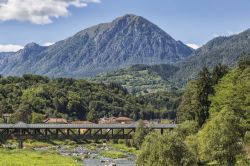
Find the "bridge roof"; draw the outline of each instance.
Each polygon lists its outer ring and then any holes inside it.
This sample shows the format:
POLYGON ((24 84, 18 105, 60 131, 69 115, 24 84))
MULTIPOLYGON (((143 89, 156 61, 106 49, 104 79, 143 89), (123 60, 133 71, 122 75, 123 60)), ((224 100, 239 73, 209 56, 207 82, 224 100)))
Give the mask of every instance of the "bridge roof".
MULTIPOLYGON (((122 129, 120 128, 127 129, 132 129, 137 127, 137 125, 136 123, 130 124, 28 124, 21 122, 14 124, 0 124, 0 129, 122 129)), ((147 125, 144 126, 146 126, 153 129, 169 129, 176 128, 177 125, 175 124, 151 124, 147 125)))

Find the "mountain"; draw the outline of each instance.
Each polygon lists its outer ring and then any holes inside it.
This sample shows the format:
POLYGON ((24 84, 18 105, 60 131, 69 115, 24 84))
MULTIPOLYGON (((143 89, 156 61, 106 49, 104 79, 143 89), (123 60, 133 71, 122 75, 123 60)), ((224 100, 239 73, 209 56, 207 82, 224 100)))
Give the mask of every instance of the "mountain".
MULTIPOLYGON (((104 82, 110 82, 114 81, 121 84, 130 90, 136 88, 138 94, 139 93, 143 92, 145 88, 150 90, 148 91, 153 93, 151 87, 156 87, 156 92, 160 89, 167 89, 163 86, 172 87, 184 87, 189 80, 193 79, 197 76, 198 72, 202 70, 203 67, 207 67, 211 69, 219 63, 227 65, 232 68, 235 67, 238 61, 245 56, 250 56, 250 29, 249 29, 239 34, 225 37, 216 37, 200 48, 196 50, 188 57, 180 61, 173 65, 169 65, 173 68, 173 70, 165 69, 161 71, 163 77, 157 74, 156 73, 157 77, 149 77, 148 74, 137 74, 129 69, 125 69, 111 72, 111 73, 101 75, 96 77, 95 81, 104 82), (151 85, 152 79, 159 80, 158 77, 164 80, 168 80, 166 84, 161 84, 161 81, 157 84, 151 85), (131 87, 133 80, 136 81, 140 80, 140 82, 137 82, 137 85, 149 85, 146 87, 139 87, 135 85, 131 87), (135 74, 131 77, 131 72, 135 74), (164 74, 169 77, 164 78, 164 74), (130 75, 130 77, 127 76, 130 75)), ((147 70, 151 68, 148 66, 147 70)), ((159 66, 160 65, 154 65, 159 66)))
POLYGON ((11 75, 15 75, 24 74, 27 72, 21 73, 25 70, 26 71, 31 70, 31 68, 35 61, 36 61, 39 54, 47 48, 45 47, 37 45, 39 44, 33 43, 29 43, 21 50, 15 53, 8 54, 4 56, 4 57, 0 63, 0 74, 7 75, 5 74, 11 75))
POLYGON ((75 77, 92 76, 102 72, 129 66, 136 64, 149 64, 174 63, 186 58, 194 51, 192 49, 181 42, 175 40, 169 35, 157 26, 142 17, 134 15, 126 15, 121 17, 120 17, 109 23, 104 23, 91 27, 79 32, 73 36, 58 42, 48 47, 43 47, 33 43, 27 45, 24 49, 19 51, 13 55, 6 58, 5 57, 4 64, 0 66, 0 74, 5 75, 21 75, 27 73, 46 75, 56 77, 75 77))
POLYGON ((226 37, 218 37, 213 39, 206 44, 200 48, 194 51, 190 57, 176 64, 179 69, 177 73, 173 76, 172 81, 183 85, 189 80, 194 78, 197 74, 203 67, 207 67, 210 69, 214 67, 215 65, 219 63, 227 65, 230 67, 235 67, 238 61, 244 56, 250 56, 250 29, 249 29, 239 34, 226 37))
POLYGON ((117 70, 106 73, 104 73, 100 74, 95 77, 88 79, 92 82, 103 83, 108 84, 112 83, 116 83, 126 88, 130 93, 138 95, 142 95, 150 93, 156 93, 165 91, 169 91, 172 87, 168 79, 170 77, 179 70, 178 69, 178 68, 172 65, 166 64, 163 64, 159 65, 134 65, 130 67, 117 70))

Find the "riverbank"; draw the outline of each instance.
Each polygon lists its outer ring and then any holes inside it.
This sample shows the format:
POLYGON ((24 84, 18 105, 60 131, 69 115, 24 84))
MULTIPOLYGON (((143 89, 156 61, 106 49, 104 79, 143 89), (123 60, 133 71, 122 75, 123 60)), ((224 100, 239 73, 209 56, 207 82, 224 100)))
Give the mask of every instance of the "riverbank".
POLYGON ((81 143, 68 140, 63 141, 57 140, 52 141, 48 142, 42 142, 31 140, 26 140, 24 143, 24 149, 21 150, 17 149, 17 142, 12 140, 7 142, 0 147, 0 152, 1 158, 0 165, 6 165, 5 163, 11 160, 11 161, 15 162, 10 165, 21 165, 19 166, 27 165, 26 163, 40 166, 55 165, 62 164, 66 166, 101 166, 113 164, 117 166, 135 166, 136 155, 140 152, 132 147, 127 147, 124 143, 116 144, 110 142, 106 143, 100 142, 97 143, 93 142, 83 142, 81 143))
POLYGON ((33 165, 40 166, 47 166, 52 165, 57 166, 55 165, 72 166, 80 166, 82 165, 80 161, 71 157, 66 157, 59 154, 55 152, 51 152, 47 151, 46 152, 42 151, 37 151, 29 149, 25 150, 11 149, 0 148, 0 165, 3 166, 35 166, 33 165))

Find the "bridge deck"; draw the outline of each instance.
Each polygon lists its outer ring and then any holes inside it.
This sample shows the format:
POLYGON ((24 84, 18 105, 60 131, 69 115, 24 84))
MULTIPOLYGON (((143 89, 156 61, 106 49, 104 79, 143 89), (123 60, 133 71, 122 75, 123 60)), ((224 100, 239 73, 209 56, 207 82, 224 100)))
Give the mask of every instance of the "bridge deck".
MULTIPOLYGON (((30 124, 22 123, 19 123, 15 124, 0 124, 0 129, 134 129, 138 126, 137 125, 136 123, 130 124, 30 124)), ((176 128, 176 124, 151 124, 147 125, 144 125, 152 129, 171 129, 176 128)))

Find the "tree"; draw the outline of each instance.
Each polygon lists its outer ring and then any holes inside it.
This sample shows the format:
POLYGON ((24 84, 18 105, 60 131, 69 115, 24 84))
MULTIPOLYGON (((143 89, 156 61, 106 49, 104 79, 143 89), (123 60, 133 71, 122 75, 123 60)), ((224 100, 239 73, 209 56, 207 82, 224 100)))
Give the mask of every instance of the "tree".
POLYGON ((218 82, 227 72, 227 67, 220 65, 220 64, 214 67, 212 74, 209 72, 207 68, 203 68, 203 70, 198 74, 198 78, 195 80, 189 83, 185 92, 182 98, 182 101, 178 109, 177 116, 178 116, 178 120, 179 122, 183 122, 186 120, 195 120, 197 123, 199 127, 201 127, 209 117, 209 110, 211 102, 209 99, 209 95, 213 94, 214 92, 213 86, 218 83, 218 82))
POLYGON ((199 129, 198 125, 196 121, 186 121, 178 125, 176 129, 175 130, 175 131, 179 136, 180 137, 184 140, 187 137, 191 135, 193 135, 197 133, 199 129))
POLYGON ((198 74, 197 85, 197 100, 196 98, 198 107, 196 113, 196 119, 200 127, 204 124, 209 115, 209 107, 211 103, 208 99, 208 97, 213 91, 212 87, 212 83, 211 76, 207 68, 203 68, 203 70, 198 74))
POLYGON ((162 135, 158 133, 154 132, 147 136, 144 141, 142 147, 141 152, 138 157, 136 163, 139 166, 190 166, 194 166, 198 164, 194 155, 188 148, 182 140, 176 133, 167 132, 162 135))
POLYGON ((136 130, 133 136, 133 144, 136 148, 140 149, 146 135, 148 134, 149 130, 149 129, 145 127, 143 121, 141 120, 140 119, 137 125, 136 130))
POLYGON ((190 81, 187 86, 184 94, 183 94, 181 103, 178 108, 177 113, 177 119, 178 123, 181 123, 187 120, 194 120, 196 119, 196 115, 195 113, 198 106, 197 105, 196 98, 197 100, 196 94, 197 86, 196 81, 190 81))
POLYGON ((244 62, 240 62, 237 68, 231 71, 221 79, 219 83, 214 87, 215 93, 208 98, 211 102, 210 111, 209 109, 210 115, 209 120, 202 130, 198 134, 199 149, 199 153, 202 160, 207 161, 216 160, 221 165, 232 165, 235 163, 236 155, 242 154, 242 146, 245 142, 244 137, 247 131, 249 131, 250 125, 250 108, 249 104, 250 94, 250 63, 244 62))
POLYGON ((30 123, 31 121, 31 113, 32 111, 30 107, 27 103, 22 103, 24 104, 21 104, 17 110, 10 118, 10 122, 12 123, 16 123, 20 121, 24 122, 25 123, 30 123))
POLYGON ((92 110, 89 111, 87 115, 87 120, 94 123, 97 123, 99 118, 98 113, 98 112, 92 109, 92 110))
POLYGON ((204 128, 200 131, 198 135, 199 149, 199 153, 202 160, 207 161, 211 161, 215 160, 219 162, 220 165, 234 165, 236 161, 236 155, 242 153, 242 144, 243 140, 242 133, 243 130, 241 126, 240 117, 237 116, 231 108, 225 108, 207 123, 204 128))
POLYGON ((69 91, 68 96, 68 109, 70 114, 74 117, 74 116, 78 118, 79 119, 84 119, 84 117, 86 117, 87 106, 86 106, 79 93, 75 92, 69 91))
POLYGON ((217 84, 220 79, 227 73, 228 73, 229 69, 228 66, 224 65, 223 65, 219 63, 219 64, 214 67, 211 73, 212 84, 214 85, 217 84))
POLYGON ((44 115, 42 114, 37 113, 33 112, 31 114, 31 122, 34 123, 42 123, 44 119, 44 115))

